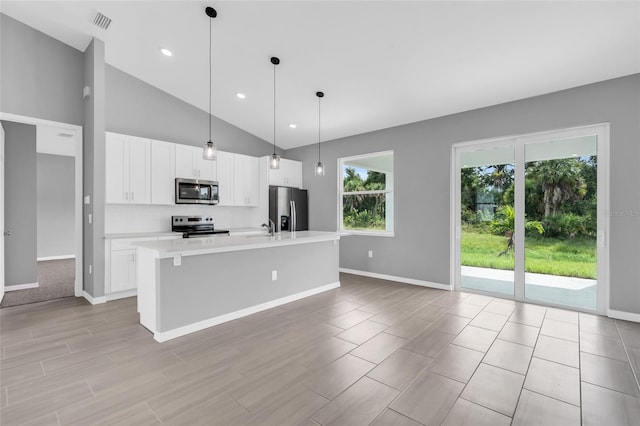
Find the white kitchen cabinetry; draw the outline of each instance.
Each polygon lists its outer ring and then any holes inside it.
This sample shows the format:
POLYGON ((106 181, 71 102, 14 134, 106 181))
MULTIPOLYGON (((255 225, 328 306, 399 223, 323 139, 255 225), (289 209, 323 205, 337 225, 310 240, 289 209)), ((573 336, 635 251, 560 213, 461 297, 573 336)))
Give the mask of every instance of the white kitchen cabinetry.
POLYGON ((105 203, 133 204, 151 204, 151 143, 149 139, 106 132, 105 160, 106 170, 106 192, 105 203))
MULTIPOLYGON (((268 168, 269 178, 269 185, 276 186, 285 186, 289 187, 302 188, 302 163, 298 161, 281 158, 280 163, 280 169, 275 170, 268 168)), ((269 164, 270 155, 269 157, 263 157, 265 161, 269 164)))
POLYGON ((217 156, 217 176, 219 195, 219 206, 231 206, 235 205, 234 173, 234 154, 231 153, 218 151, 217 156))
POLYGON ((151 196, 151 203, 158 205, 171 205, 175 204, 175 180, 176 174, 175 170, 176 162, 175 158, 176 150, 176 144, 154 140, 151 141, 151 183, 152 187, 151 196))
POLYGON ((242 206, 258 206, 259 202, 259 158, 238 154, 233 154, 234 158, 234 199, 235 205, 242 206))
POLYGON ((164 239, 176 239, 182 237, 178 234, 174 235, 169 235, 149 237, 105 239, 105 294, 108 300, 112 300, 120 298, 134 296, 137 292, 136 261, 136 248, 132 243, 143 241, 152 241, 164 239))
POLYGON ((185 178, 209 180, 215 180, 216 176, 216 161, 206 160, 202 158, 203 152, 203 147, 195 147, 186 145, 176 144, 175 161, 175 165, 176 177, 181 178, 185 178))

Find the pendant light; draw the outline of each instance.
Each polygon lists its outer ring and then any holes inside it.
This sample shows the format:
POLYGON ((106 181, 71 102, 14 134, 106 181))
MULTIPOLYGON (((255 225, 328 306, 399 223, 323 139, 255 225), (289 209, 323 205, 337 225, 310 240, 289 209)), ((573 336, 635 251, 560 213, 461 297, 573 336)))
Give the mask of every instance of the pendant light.
POLYGON ((280 62, 279 58, 275 57, 271 57, 270 61, 273 65, 273 100, 274 104, 273 111, 273 119, 274 123, 273 130, 273 144, 274 150, 272 155, 270 159, 270 169, 280 169, 280 156, 276 152, 276 67, 280 62))
POLYGON ((325 176, 325 165, 321 162, 320 151, 320 143, 321 137, 320 139, 321 119, 321 110, 320 106, 321 102, 321 98, 324 97, 324 93, 319 91, 315 93, 318 98, 318 162, 315 168, 315 176, 325 176))
POLYGON ((203 145, 203 159, 212 161, 217 159, 217 148, 212 139, 212 111, 211 113, 212 85, 211 81, 212 79, 212 43, 211 39, 212 33, 212 20, 218 15, 215 9, 211 7, 206 7, 205 10, 206 15, 210 18, 209 23, 209 93, 209 140, 203 145))

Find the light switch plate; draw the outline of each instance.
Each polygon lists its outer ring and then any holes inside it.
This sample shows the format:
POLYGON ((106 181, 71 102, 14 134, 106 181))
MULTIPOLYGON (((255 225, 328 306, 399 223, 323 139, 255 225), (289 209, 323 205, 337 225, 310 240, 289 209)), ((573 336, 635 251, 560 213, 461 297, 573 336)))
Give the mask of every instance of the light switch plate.
POLYGON ((272 281, 276 281, 277 279, 277 274, 278 276, 277 270, 272 270, 272 281))
POLYGON ((181 255, 177 255, 173 256, 173 265, 176 266, 181 266, 181 255))

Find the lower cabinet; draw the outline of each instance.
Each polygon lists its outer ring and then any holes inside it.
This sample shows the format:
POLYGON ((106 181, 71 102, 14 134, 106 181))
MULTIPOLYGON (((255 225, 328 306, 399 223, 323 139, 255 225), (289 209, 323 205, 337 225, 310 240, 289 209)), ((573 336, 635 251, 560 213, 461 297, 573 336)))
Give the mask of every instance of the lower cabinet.
POLYGON ((178 235, 174 236, 163 236, 115 239, 107 239, 105 243, 105 296, 110 300, 133 296, 137 294, 136 259, 136 247, 131 244, 142 241, 152 241, 164 239, 182 238, 178 235))

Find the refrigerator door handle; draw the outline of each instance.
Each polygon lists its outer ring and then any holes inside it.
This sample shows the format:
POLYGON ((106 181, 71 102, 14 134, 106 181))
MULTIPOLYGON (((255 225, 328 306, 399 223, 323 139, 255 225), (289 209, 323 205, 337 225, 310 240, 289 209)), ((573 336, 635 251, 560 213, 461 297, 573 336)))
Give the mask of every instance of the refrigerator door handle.
POLYGON ((293 231, 295 229, 294 225, 295 223, 294 204, 294 202, 290 200, 289 204, 290 204, 290 215, 289 231, 293 231))

